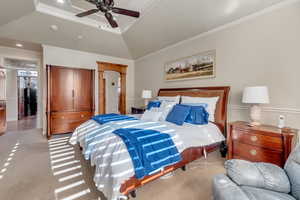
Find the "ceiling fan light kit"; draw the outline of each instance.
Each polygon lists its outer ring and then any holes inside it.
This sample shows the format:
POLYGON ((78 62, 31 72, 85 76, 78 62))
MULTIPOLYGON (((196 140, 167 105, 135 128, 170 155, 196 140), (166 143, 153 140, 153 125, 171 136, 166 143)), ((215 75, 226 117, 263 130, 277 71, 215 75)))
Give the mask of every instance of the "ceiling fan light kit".
POLYGON ((108 21, 112 28, 116 28, 119 26, 113 17, 112 13, 115 13, 132 17, 139 18, 140 14, 139 12, 125 9, 121 8, 114 7, 114 1, 112 0, 85 0, 88 2, 93 4, 97 7, 96 9, 92 9, 78 14, 75 16, 80 17, 84 17, 89 15, 94 14, 101 11, 104 15, 108 21))

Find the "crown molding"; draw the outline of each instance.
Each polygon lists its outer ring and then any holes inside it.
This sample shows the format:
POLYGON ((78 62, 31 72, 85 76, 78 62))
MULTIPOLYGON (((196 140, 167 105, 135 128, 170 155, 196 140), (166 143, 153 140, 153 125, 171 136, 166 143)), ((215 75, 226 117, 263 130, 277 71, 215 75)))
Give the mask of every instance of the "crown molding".
MULTIPOLYGON (((155 0, 151 1, 148 3, 146 3, 142 11, 140 18, 133 20, 126 27, 122 29, 118 28, 119 29, 114 29, 109 27, 108 28, 106 23, 102 23, 96 20, 95 20, 88 18, 80 18, 76 17, 74 13, 60 9, 56 7, 48 5, 44 3, 39 2, 39 0, 34 0, 35 5, 37 11, 43 13, 68 20, 73 21, 80 23, 100 29, 106 31, 121 35, 127 31, 135 24, 148 14, 155 6, 159 5, 160 0, 155 0)), ((76 6, 72 5, 73 8, 84 11, 84 10, 76 6)), ((96 14, 97 16, 105 18, 103 17, 105 16, 96 14)), ((119 16, 119 14, 112 14, 115 16, 119 16)))
POLYGON ((150 53, 144 56, 135 59, 135 61, 140 61, 147 58, 148 57, 155 55, 170 49, 177 47, 186 43, 212 34, 226 29, 230 28, 248 21, 254 19, 263 15, 271 12, 298 2, 300 2, 300 0, 286 0, 284 1, 266 8, 254 13, 241 18, 236 20, 220 26, 208 31, 195 36, 168 46, 156 51, 150 53))

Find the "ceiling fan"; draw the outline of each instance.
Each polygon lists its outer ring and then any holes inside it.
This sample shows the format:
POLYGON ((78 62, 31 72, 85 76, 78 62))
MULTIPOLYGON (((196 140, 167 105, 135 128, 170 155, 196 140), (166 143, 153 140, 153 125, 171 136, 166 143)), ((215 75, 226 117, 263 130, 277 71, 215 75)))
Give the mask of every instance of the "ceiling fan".
POLYGON ((115 21, 111 12, 119 14, 137 18, 140 16, 140 13, 136 11, 129 10, 121 8, 114 7, 114 0, 85 0, 95 5, 96 5, 97 8, 96 9, 92 9, 76 15, 78 17, 83 17, 96 13, 100 11, 103 12, 106 18, 110 24, 112 28, 117 28, 118 26, 117 22, 115 21))

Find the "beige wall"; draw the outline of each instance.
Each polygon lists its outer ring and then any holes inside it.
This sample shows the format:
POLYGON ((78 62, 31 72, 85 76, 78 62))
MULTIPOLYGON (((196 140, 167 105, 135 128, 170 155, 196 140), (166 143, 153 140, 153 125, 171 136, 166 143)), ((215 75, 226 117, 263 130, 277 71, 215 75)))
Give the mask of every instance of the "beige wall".
POLYGON ((269 123, 276 124, 279 113, 286 115, 288 125, 300 128, 300 94, 299 90, 300 80, 300 61, 299 57, 300 53, 300 3, 299 2, 278 9, 266 12, 260 16, 248 18, 239 24, 229 25, 226 28, 215 31, 181 43, 147 56, 136 61, 135 66, 135 90, 136 104, 141 105, 142 103, 140 96, 142 89, 151 89, 156 93, 159 88, 168 87, 220 86, 227 85, 231 86, 230 109, 229 116, 231 120, 248 120, 248 111, 246 105, 242 105, 241 100, 242 91, 245 86, 265 85, 269 87, 270 93, 271 103, 264 108, 264 123, 269 123), (169 61, 214 49, 216 50, 217 74, 216 78, 212 79, 201 79, 185 81, 169 82, 165 82, 163 78, 164 64, 169 61))
MULTIPOLYGON (((127 110, 129 111, 131 107, 134 103, 134 72, 135 74, 134 67, 134 61, 132 60, 119 58, 96 54, 85 52, 68 49, 45 45, 43 45, 44 66, 44 70, 45 70, 46 65, 56 65, 76 68, 96 69, 95 78, 95 108, 97 113, 98 111, 98 75, 97 66, 96 62, 99 61, 128 65, 127 74, 127 110)), ((44 110, 46 110, 46 90, 44 92, 44 110)), ((46 89, 46 72, 44 75, 44 79, 43 83, 46 89)), ((44 115, 44 131, 46 125, 45 121, 46 119, 44 115)))

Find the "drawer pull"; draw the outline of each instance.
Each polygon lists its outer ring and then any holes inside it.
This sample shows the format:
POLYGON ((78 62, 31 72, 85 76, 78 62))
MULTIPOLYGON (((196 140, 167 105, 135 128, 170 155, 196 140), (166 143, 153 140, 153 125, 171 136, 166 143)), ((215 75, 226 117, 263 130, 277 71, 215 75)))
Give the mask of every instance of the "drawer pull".
POLYGON ((84 118, 84 115, 81 115, 81 118, 84 118))
POLYGON ((251 136, 251 140, 252 142, 256 142, 258 140, 257 136, 251 136))
POLYGON ((256 156, 257 155, 257 151, 255 150, 250 150, 250 154, 253 156, 256 156))
POLYGON ((65 119, 65 117, 63 116, 60 118, 65 119))

